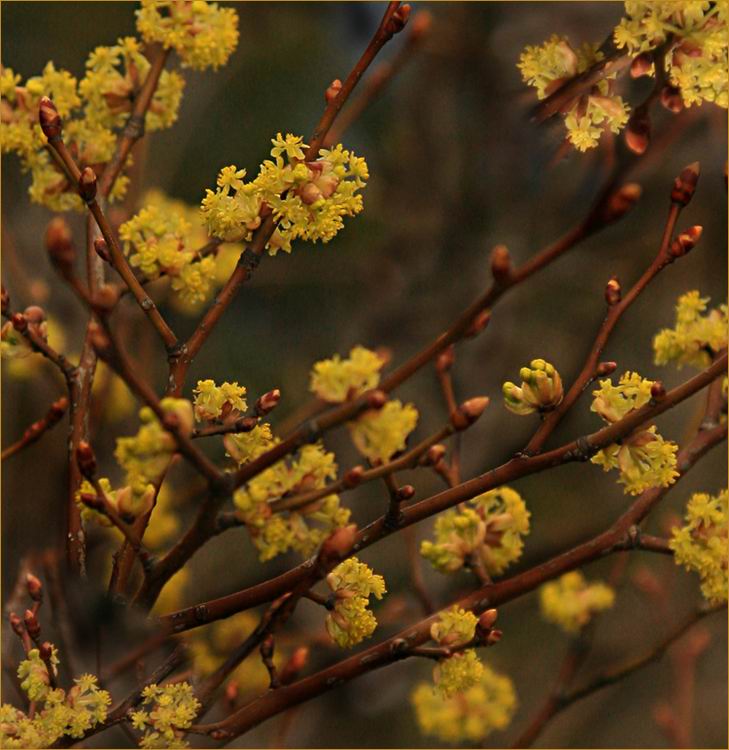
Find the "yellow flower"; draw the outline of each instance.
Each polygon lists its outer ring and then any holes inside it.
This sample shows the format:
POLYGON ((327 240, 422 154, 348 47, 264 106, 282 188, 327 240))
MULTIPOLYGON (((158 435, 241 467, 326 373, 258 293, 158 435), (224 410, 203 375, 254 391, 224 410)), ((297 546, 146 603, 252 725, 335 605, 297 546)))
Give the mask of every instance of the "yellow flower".
POLYGON ((246 388, 238 385, 237 381, 232 383, 225 381, 218 387, 212 379, 198 381, 195 391, 194 407, 195 415, 198 420, 209 420, 232 414, 245 412, 247 408, 247 403, 245 399, 246 388))
POLYGON ((377 353, 360 346, 355 346, 350 352, 349 358, 343 360, 338 355, 315 363, 312 369, 310 379, 310 391, 323 400, 332 403, 339 403, 359 395, 363 392, 376 387, 380 380, 379 372, 385 362, 377 353))
POLYGON ((541 612, 545 619, 559 626, 567 633, 575 634, 590 621, 593 615, 613 606, 615 593, 611 587, 601 582, 588 583, 579 571, 572 571, 542 586, 539 591, 541 612))
POLYGON ((506 408, 515 413, 520 415, 551 410, 561 402, 563 397, 563 387, 561 378, 554 366, 542 359, 536 359, 531 362, 529 367, 521 367, 520 374, 522 381, 521 388, 509 381, 504 383, 502 388, 506 408))
POLYGON ((405 449, 408 435, 414 430, 418 420, 418 412, 412 404, 403 404, 398 399, 387 402, 381 409, 366 411, 355 420, 348 424, 353 441, 359 452, 373 462, 386 462, 395 454, 405 449))
POLYGON ((433 678, 435 689, 445 698, 449 698, 457 694, 461 693, 478 684, 483 675, 484 667, 473 648, 457 653, 447 658, 441 659, 433 669, 433 678))
POLYGON ((142 707, 129 714, 133 728, 145 733, 140 743, 140 747, 180 747, 185 730, 191 726, 202 706, 195 696, 192 686, 186 682, 176 682, 161 686, 154 684, 145 687, 142 693, 142 707))

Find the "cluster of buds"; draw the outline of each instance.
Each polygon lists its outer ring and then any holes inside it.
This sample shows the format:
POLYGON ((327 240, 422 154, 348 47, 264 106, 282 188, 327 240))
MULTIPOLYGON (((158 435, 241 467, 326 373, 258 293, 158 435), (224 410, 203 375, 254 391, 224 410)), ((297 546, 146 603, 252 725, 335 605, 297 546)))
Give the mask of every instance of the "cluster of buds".
POLYGON ((554 366, 542 359, 531 360, 530 367, 521 367, 520 374, 522 381, 521 388, 509 381, 504 383, 502 388, 506 408, 516 414, 523 415, 532 413, 536 411, 543 412, 554 409, 563 399, 563 385, 559 374, 554 366))

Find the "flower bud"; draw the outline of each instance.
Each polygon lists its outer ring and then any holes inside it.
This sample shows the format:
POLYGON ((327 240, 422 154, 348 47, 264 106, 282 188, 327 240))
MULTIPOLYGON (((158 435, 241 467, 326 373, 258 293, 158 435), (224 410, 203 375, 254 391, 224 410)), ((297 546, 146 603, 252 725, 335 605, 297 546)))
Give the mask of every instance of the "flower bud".
POLYGON ((456 430, 460 431, 465 429, 476 422, 491 401, 488 397, 475 397, 462 403, 450 417, 451 424, 456 430))
POLYGON ((325 100, 327 104, 331 103, 338 95, 342 88, 342 82, 338 79, 334 79, 326 90, 325 93, 325 100))
POLYGON ((364 466, 358 465, 349 469, 343 476, 343 481, 345 488, 350 489, 358 486, 361 482, 365 471, 364 466))
POLYGON ((39 637, 41 630, 40 624, 35 614, 31 610, 27 609, 24 614, 23 620, 26 631, 34 641, 39 637))
POLYGON ((81 173, 78 182, 78 190, 80 195, 85 202, 90 203, 95 200, 97 189, 97 178, 94 170, 90 167, 85 167, 81 173))
POLYGON ((98 289, 93 299, 94 306, 100 310, 107 313, 114 309, 119 300, 120 294, 119 288, 113 284, 103 284, 98 289))
POLYGON ((96 474, 97 468, 97 464, 95 454, 90 444, 86 441, 79 441, 76 451, 76 458, 79 469, 85 478, 90 479, 96 474))
POLYGON ((44 641, 39 647, 39 654, 41 658, 44 662, 48 662, 51 658, 53 653, 53 648, 52 644, 48 641, 44 641))
POLYGON ((486 645, 490 646, 494 645, 500 641, 503 636, 503 631, 495 629, 490 631, 486 639, 486 645))
POLYGON ((678 235, 669 248, 669 254, 675 258, 681 257, 691 251, 698 242, 702 234, 703 228, 699 225, 694 225, 678 235))
POLYGON ((280 685, 286 685, 293 681, 307 664, 309 656, 309 648, 305 646, 297 648, 280 671, 279 678, 280 685))
POLYGON ((612 277, 607 283, 604 294, 606 303, 611 307, 621 302, 621 286, 617 277, 612 277))
POLYGON ((26 308, 23 313, 26 320, 29 325, 37 326, 44 322, 46 318, 45 311, 40 306, 32 305, 26 308))
POLYGON ((488 325, 491 315, 491 310, 484 310, 476 315, 468 329, 465 331, 464 336, 470 338, 479 334, 488 325))
POLYGON ((483 612, 479 618, 477 627, 483 632, 486 633, 491 630, 498 617, 498 613, 497 610, 492 608, 483 612))
POLYGON ((630 66, 630 75, 633 79, 649 75, 653 66, 653 59, 651 53, 645 52, 637 56, 632 62, 630 66))
POLYGON ((406 25, 410 16, 411 8, 410 4, 402 4, 391 16, 385 28, 385 32, 391 36, 402 31, 406 25))
POLYGON ((642 193, 642 187, 636 183, 626 183, 611 194, 605 203, 600 219, 605 223, 611 223, 620 219, 632 209, 640 198, 642 193))
POLYGON ((682 111, 684 107, 680 89, 670 85, 665 85, 661 91, 660 96, 660 102, 664 108, 673 113, 677 113, 682 111))
POLYGON ((281 393, 279 389, 274 389, 263 394, 257 401, 255 407, 256 413, 260 416, 264 416, 273 410, 278 404, 281 397, 281 393))
POLYGON ((492 275, 496 284, 501 284, 509 280, 512 273, 512 265, 510 255, 506 246, 502 244, 498 244, 492 249, 490 261, 492 275))
POLYGON ((59 114, 54 104, 49 97, 44 96, 40 98, 39 107, 39 121, 42 132, 48 140, 52 142, 60 137, 62 130, 62 122, 59 114))
POLYGON ((650 142, 651 126, 650 119, 646 113, 636 110, 629 120, 625 130, 625 141, 628 148, 634 153, 640 155, 645 152, 650 142))
POLYGON ((443 373, 449 371, 455 360, 454 346, 450 345, 437 356, 436 361, 436 368, 438 372, 443 373))
POLYGON ((21 618, 14 612, 9 613, 9 622, 12 629, 16 635, 22 637, 24 633, 24 629, 23 624, 21 618))
POLYGON ((441 444, 436 444, 429 448, 423 457, 422 463, 427 466, 431 466, 436 464, 443 459, 446 454, 447 450, 445 446, 441 444))
POLYGON ((675 179, 671 195, 671 201, 680 205, 687 206, 694 194, 700 173, 700 166, 699 162, 694 162, 683 169, 679 176, 675 179))
POLYGON ((396 494, 396 500, 399 502, 405 502, 413 498, 415 494, 415 488, 411 485, 407 484, 397 489, 396 494))
POLYGON ((62 217, 58 216, 53 218, 49 223, 46 230, 45 239, 46 248, 52 263, 58 268, 63 271, 71 270, 75 257, 75 250, 73 246, 71 232, 67 222, 62 217))
POLYGON ((599 363, 594 374, 598 377, 604 377, 608 376, 614 372, 617 368, 617 363, 613 361, 608 361, 599 363))
POLYGON ((39 578, 29 572, 26 577, 26 585, 28 593, 32 600, 38 602, 42 601, 42 584, 39 578))
POLYGON ((516 414, 523 415, 538 411, 542 412, 551 410, 563 400, 563 387, 561 378, 554 366, 542 359, 536 359, 531 362, 529 367, 521 367, 520 374, 522 381, 521 387, 517 387, 514 383, 507 381, 502 388, 506 408, 516 414))
POLYGON ((14 313, 11 318, 12 324, 14 329, 20 333, 24 333, 27 329, 28 323, 25 317, 22 313, 14 313))
POLYGON ((378 410, 382 408, 387 401, 387 395, 384 391, 377 389, 368 393, 366 397, 366 401, 368 408, 378 410))
POLYGON ((97 254, 101 258, 106 262, 111 264, 112 261, 106 241, 100 237, 94 240, 94 248, 97 254))
POLYGON ((349 525, 335 529, 323 542, 319 552, 319 558, 323 560, 329 559, 340 560, 345 558, 352 549, 356 540, 357 530, 356 524, 349 525))
POLYGON ((655 381, 651 387, 651 399, 656 402, 662 401, 666 395, 666 391, 665 387, 661 381, 655 381))

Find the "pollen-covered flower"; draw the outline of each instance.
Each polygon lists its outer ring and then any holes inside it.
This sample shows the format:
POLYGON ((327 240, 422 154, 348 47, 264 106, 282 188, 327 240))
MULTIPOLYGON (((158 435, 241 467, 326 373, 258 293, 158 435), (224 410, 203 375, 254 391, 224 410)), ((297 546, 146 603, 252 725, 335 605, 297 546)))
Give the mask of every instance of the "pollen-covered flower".
POLYGON ((611 587, 601 582, 587 582, 580 571, 572 571, 542 586, 539 591, 541 612, 545 619, 559 626, 567 633, 575 634, 590 621, 593 615, 613 606, 615 593, 611 587))
POLYGON ((726 305, 706 311, 710 299, 700 297, 699 292, 695 290, 682 295, 678 300, 676 307, 676 321, 674 329, 663 329, 654 337, 653 344, 656 365, 674 363, 679 369, 686 365, 703 369, 710 364, 712 356, 727 346, 728 322, 726 305))
MULTIPOLYGON (((17 671, 17 675, 21 688, 31 701, 43 700, 49 691, 51 679, 48 673, 48 669, 40 654, 39 649, 33 648, 28 651, 26 659, 20 662, 17 671)), ((57 675, 57 666, 59 662, 57 649, 53 647, 50 659, 54 680, 57 675)))
POLYGON ((520 557, 523 549, 522 536, 529 533, 529 512, 519 493, 508 487, 504 486, 478 496, 468 501, 462 510, 449 510, 439 516, 435 523, 435 541, 424 540, 419 551, 437 570, 446 573, 455 572, 471 562, 474 555, 478 557, 488 573, 495 575, 499 574, 520 557))
POLYGON ((335 603, 332 611, 327 615, 325 623, 330 637, 342 648, 352 647, 371 635, 377 626, 376 618, 368 608, 370 595, 380 600, 386 591, 385 582, 382 576, 375 574, 369 566, 352 557, 347 559, 328 574, 326 581, 333 593, 335 603))
MULTIPOLYGON (((439 660, 433 671, 433 679, 435 687, 445 698, 465 690, 478 683, 483 673, 483 666, 474 649, 466 649, 439 660)), ((454 648, 469 643, 474 637, 478 619, 474 614, 459 607, 455 606, 440 614, 439 620, 431 626, 431 636, 441 647, 454 648)))
POLYGON ((367 390, 374 388, 378 385, 380 378, 379 372, 385 363, 384 359, 375 352, 360 346, 356 346, 351 350, 348 358, 344 359, 335 354, 332 358, 316 362, 312 369, 310 379, 310 391, 323 400, 332 403, 339 403, 357 396, 367 390))
POLYGON ((142 707, 130 713, 131 724, 136 730, 145 732, 139 746, 150 748, 184 747, 186 743, 182 741, 186 729, 190 727, 202 706, 195 696, 192 686, 186 682, 177 682, 164 685, 150 684, 142 692, 142 707))
POLYGON ((386 462, 395 454, 405 449, 408 435, 414 430, 418 420, 418 410, 411 404, 404 404, 399 400, 390 400, 381 409, 365 411, 356 419, 348 423, 352 439, 359 452, 373 462, 386 462))
MULTIPOLYGON (((620 483, 624 485, 626 494, 637 495, 652 487, 665 487, 674 483, 678 473, 676 466, 677 445, 658 434, 655 426, 643 426, 636 429, 619 443, 613 444, 601 450, 591 458, 592 462, 602 466, 605 471, 616 468, 620 471, 620 483)), ((594 398, 591 410, 597 413, 608 423, 617 422, 634 410, 650 402, 653 381, 642 378, 638 373, 625 372, 616 387, 610 380, 600 380, 600 388, 593 392, 594 398)))
POLYGON ((238 44, 238 14, 233 8, 220 8, 217 3, 211 3, 204 0, 142 0, 140 9, 136 11, 138 30, 146 42, 159 42, 166 48, 174 49, 185 67, 200 69, 212 67, 216 69, 226 63, 238 44))
POLYGON ((551 410, 563 400, 563 387, 561 378, 554 366, 542 359, 536 359, 531 362, 529 367, 523 367, 519 370, 522 381, 521 388, 509 381, 504 383, 502 388, 506 408, 519 415, 524 415, 537 411, 541 412, 551 410))
POLYGON ((195 397, 194 404, 195 417, 199 420, 209 420, 229 416, 234 413, 241 413, 246 411, 247 405, 245 398, 246 388, 236 382, 232 383, 225 381, 218 387, 212 379, 198 381, 194 393, 195 397))
POLYGON ((686 524, 680 528, 674 529, 670 543, 676 564, 682 565, 688 570, 698 573, 701 581, 701 589, 703 596, 713 604, 727 602, 728 588, 727 566, 729 559, 729 546, 727 514, 729 494, 724 489, 716 497, 705 493, 695 493, 688 502, 685 516, 686 524))
POLYGON ((430 633, 432 639, 442 646, 453 647, 465 644, 473 640, 478 619, 473 613, 455 605, 450 609, 440 613, 439 620, 431 626, 430 633))
POLYGON ((420 730, 427 735, 432 735, 449 744, 473 743, 481 741, 494 731, 505 729, 511 721, 517 705, 516 694, 511 679, 498 673, 487 665, 483 665, 482 674, 477 684, 449 698, 433 691, 431 684, 421 682, 412 693, 411 698, 420 730))

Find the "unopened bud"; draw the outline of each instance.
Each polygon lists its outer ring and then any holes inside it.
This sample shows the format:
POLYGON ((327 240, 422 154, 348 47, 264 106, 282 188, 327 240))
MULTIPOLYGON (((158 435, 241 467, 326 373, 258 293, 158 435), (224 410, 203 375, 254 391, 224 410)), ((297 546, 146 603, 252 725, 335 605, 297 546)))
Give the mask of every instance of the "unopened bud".
POLYGON ((667 84, 661 91, 660 96, 660 102, 664 108, 673 113, 678 113, 682 111, 684 107, 682 96, 679 88, 667 84))
POLYGON ((514 413, 520 415, 530 414, 536 411, 543 412, 550 411, 560 404, 564 396, 562 380, 556 368, 550 363, 542 359, 531 360, 529 367, 522 367, 519 372, 522 382, 520 387, 510 381, 506 381, 502 387, 505 407, 514 413))
POLYGON ((232 680, 227 683, 224 693, 224 698, 226 703, 230 705, 234 705, 238 697, 239 691, 239 684, 234 680, 232 680))
POLYGON ((29 325, 39 326, 46 319, 46 315, 44 309, 37 305, 30 305, 24 311, 24 316, 29 325))
POLYGON ((25 628, 31 638, 35 641, 39 636, 41 631, 40 624, 36 616, 29 608, 24 614, 23 620, 25 628))
POLYGON ((94 170, 90 167, 85 167, 81 173, 78 182, 78 190, 83 200, 89 203, 95 199, 97 190, 97 178, 94 170))
POLYGON ((617 277, 612 277, 607 283, 604 294, 605 300, 609 306, 613 306, 617 304, 621 301, 621 286, 617 277))
POLYGON ((455 357, 454 346, 450 345, 436 357, 436 369, 441 373, 447 372, 454 365, 455 357))
POLYGON ((325 93, 325 99, 328 104, 332 102, 338 95, 342 88, 342 82, 338 79, 334 79, 326 90, 325 93))
POLYGON ((702 234, 703 228, 699 225, 694 225, 678 235, 669 248, 669 254, 675 258, 681 257, 691 251, 698 242, 702 234))
POLYGON ((24 333, 27 329, 28 323, 25 317, 22 313, 14 313, 11 318, 12 324, 14 329, 20 333, 24 333))
POLYGON ((503 631, 496 629, 492 629, 489 633, 486 639, 486 644, 489 646, 494 645, 502 639, 503 635, 503 631))
POLYGON ((368 393, 366 397, 366 401, 368 408, 378 410, 382 408, 387 401, 387 395, 384 391, 377 389, 368 393))
POLYGON ((411 8, 410 4, 403 4, 395 11, 389 20, 385 29, 388 34, 393 35, 402 31, 406 25, 410 16, 411 8))
POLYGON ((491 271, 495 282, 499 284, 505 282, 510 278, 512 271, 512 265, 510 255, 506 246, 502 244, 498 244, 492 250, 490 259, 491 271))
POLYGON ((398 502, 405 502, 413 498, 415 494, 415 489, 412 485, 404 485, 396 490, 396 498, 398 502))
POLYGON ((92 321, 88 327, 89 340, 94 349, 99 357, 103 359, 108 359, 111 354, 111 343, 107 335, 101 326, 92 321))
POLYGON ((280 671, 279 676, 279 681, 283 686, 293 681, 307 664, 309 656, 309 647, 302 646, 297 648, 280 671))
POLYGON ((105 312, 109 312, 114 309, 119 300, 120 292, 117 286, 113 284, 103 284, 98 289, 93 299, 93 304, 99 310, 105 312))
POLYGON ((46 138, 52 142, 60 137, 62 130, 62 122, 59 114, 54 104, 49 97, 44 96, 40 99, 39 106, 39 121, 41 129, 46 138))
POLYGON ((636 204, 640 198, 642 193, 642 187, 637 183, 627 183, 619 188, 609 196, 606 202, 602 213, 601 218, 604 223, 609 223, 617 221, 630 211, 636 204))
POLYGON ((485 329, 489 322, 491 317, 491 310, 483 310, 482 312, 478 313, 469 327, 465 332, 464 335, 469 338, 474 337, 480 333, 484 329, 485 329))
POLYGON ((441 444, 435 444, 428 449, 423 458, 424 465, 434 465, 443 459, 446 454, 447 450, 445 446, 441 444))
POLYGON ((700 166, 699 162, 694 162, 683 169, 674 182, 671 194, 671 202, 685 206, 689 203, 694 194, 700 173, 700 166))
POLYGON ((478 419, 489 404, 491 400, 487 397, 477 397, 468 400, 461 404, 451 416, 450 421, 454 428, 459 431, 466 429, 478 419))
POLYGON ((75 251, 72 242, 72 237, 70 229, 66 220, 59 216, 52 219, 47 226, 45 237, 45 242, 46 248, 52 263, 61 270, 69 270, 73 264, 75 257, 75 251))
POLYGON ((263 416, 270 412, 280 403, 281 393, 279 389, 274 389, 265 393, 257 400, 255 408, 258 415, 263 416))
POLYGON ((603 377, 608 376, 614 372, 617 368, 617 363, 613 361, 608 361, 599 363, 596 369, 595 373, 597 377, 603 377))
POLYGON ((11 627, 15 634, 22 637, 24 633, 24 629, 22 621, 20 617, 15 613, 11 612, 8 619, 11 627))
POLYGON ((630 66, 630 76, 635 79, 644 76, 649 75, 653 66, 653 59, 651 54, 644 52, 637 56, 632 62, 630 66))
POLYGON ((491 630, 498 617, 498 613, 497 610, 492 608, 483 612, 479 618, 478 623, 478 628, 485 633, 491 630))
POLYGON ((357 532, 357 527, 355 523, 335 529, 323 542, 319 553, 320 559, 344 559, 351 550, 355 543, 357 532))
POLYGON ((90 444, 86 441, 79 441, 76 451, 76 458, 79 469, 85 478, 90 479, 95 476, 97 469, 97 464, 95 454, 90 444))
POLYGON ((344 474, 343 481, 345 488, 350 489, 356 487, 361 483, 365 471, 364 466, 358 465, 351 468, 344 474))
POLYGON ((652 384, 650 393, 651 395, 651 399, 656 402, 662 401, 666 395, 666 391, 665 387, 661 381, 656 381, 652 384))
POLYGON ((40 602, 42 599, 42 592, 43 588, 40 579, 31 573, 28 573, 26 577, 26 585, 29 596, 36 602, 40 602))
POLYGON ((106 262, 111 264, 112 261, 106 241, 100 237, 94 240, 94 248, 98 256, 106 262))
POLYGON ((650 142, 651 126, 650 119, 647 114, 636 110, 634 114, 629 120, 625 130, 625 141, 628 148, 635 154, 640 155, 645 152, 650 142))
POLYGON ((39 654, 42 660, 45 662, 49 661, 51 659, 53 652, 53 647, 51 643, 45 640, 39 647, 39 654))

